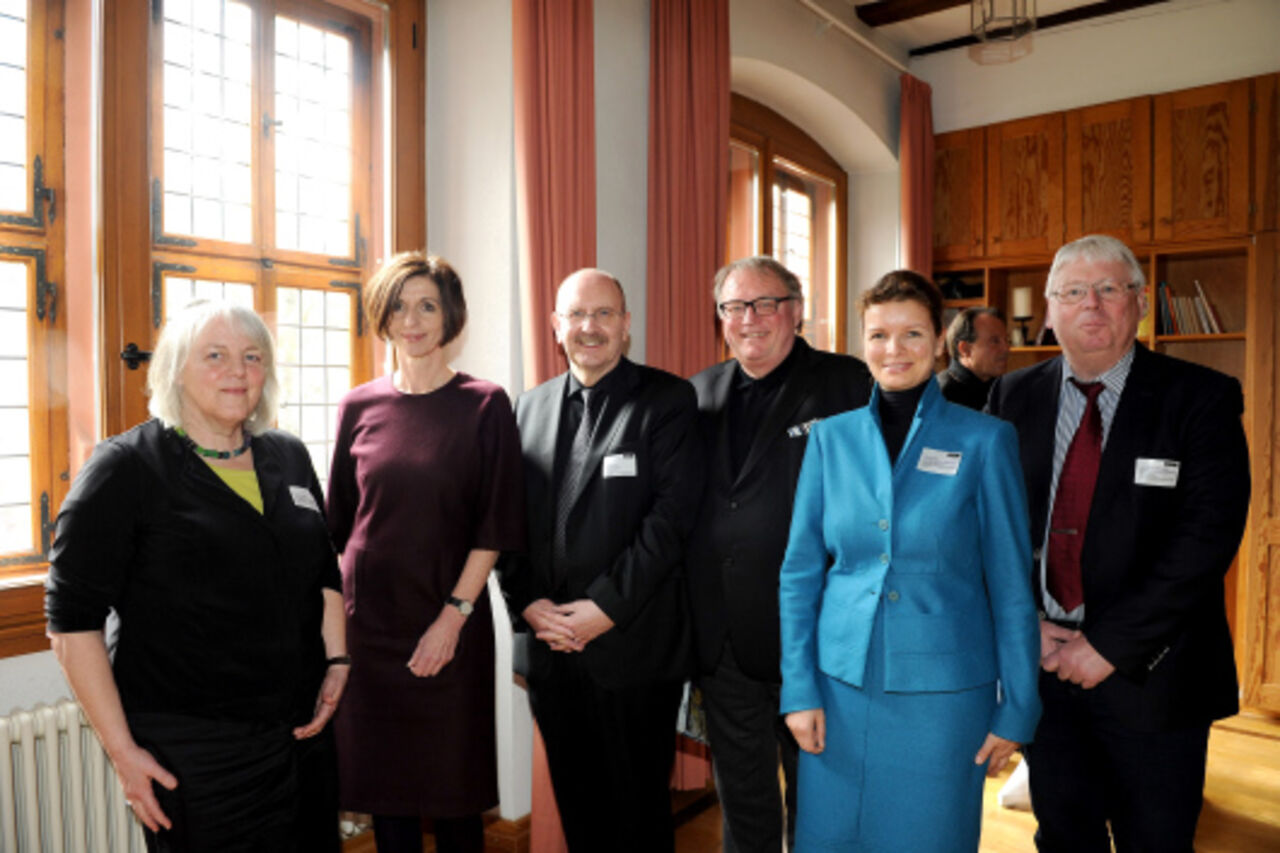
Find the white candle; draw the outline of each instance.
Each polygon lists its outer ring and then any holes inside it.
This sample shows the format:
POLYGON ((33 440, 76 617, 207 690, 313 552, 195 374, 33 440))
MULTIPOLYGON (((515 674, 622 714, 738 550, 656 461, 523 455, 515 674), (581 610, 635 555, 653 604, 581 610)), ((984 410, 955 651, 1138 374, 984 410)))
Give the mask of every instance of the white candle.
POLYGON ((1013 289, 1013 316, 1016 318, 1029 318, 1033 316, 1031 305, 1032 303, 1032 293, 1030 287, 1018 287, 1013 289))

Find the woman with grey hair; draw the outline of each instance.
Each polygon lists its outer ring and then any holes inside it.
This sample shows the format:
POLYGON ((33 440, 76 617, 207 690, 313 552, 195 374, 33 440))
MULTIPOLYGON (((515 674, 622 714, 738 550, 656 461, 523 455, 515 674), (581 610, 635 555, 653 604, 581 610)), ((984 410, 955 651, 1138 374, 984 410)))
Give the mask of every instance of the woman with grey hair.
POLYGON ((79 474, 59 512, 46 596, 49 635, 66 677, 115 767, 126 798, 143 826, 150 851, 338 851, 335 753, 328 724, 345 686, 348 670, 339 576, 321 508, 324 500, 304 444, 273 428, 278 393, 273 342, 264 322, 249 308, 199 301, 180 311, 163 329, 147 376, 152 420, 102 442, 79 474))

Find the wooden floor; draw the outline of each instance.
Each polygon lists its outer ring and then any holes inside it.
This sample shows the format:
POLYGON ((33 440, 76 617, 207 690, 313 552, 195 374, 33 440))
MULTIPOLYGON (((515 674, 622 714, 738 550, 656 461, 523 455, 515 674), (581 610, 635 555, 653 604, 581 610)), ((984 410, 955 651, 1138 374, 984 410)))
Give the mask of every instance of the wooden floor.
MULTIPOLYGON (((1280 850, 1280 720, 1238 715, 1214 726, 1210 738, 1204 807, 1200 818, 1195 846, 1197 853, 1260 853, 1280 850)), ((984 797, 983 833, 980 849, 983 853, 1034 853, 1035 818, 1029 813, 1000 808, 995 797, 1011 770, 1007 770, 999 777, 987 780, 984 797)), ((718 853, 721 848, 721 809, 713 803, 699 812, 694 804, 685 808, 686 818, 677 829, 677 853, 718 853)))

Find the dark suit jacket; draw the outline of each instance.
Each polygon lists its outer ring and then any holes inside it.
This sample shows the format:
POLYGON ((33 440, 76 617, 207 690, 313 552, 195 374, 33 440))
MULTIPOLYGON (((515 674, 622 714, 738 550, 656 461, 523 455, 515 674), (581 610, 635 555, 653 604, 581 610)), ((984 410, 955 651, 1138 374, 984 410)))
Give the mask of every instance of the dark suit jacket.
POLYGON ((981 411, 986 403, 991 383, 983 380, 957 361, 953 361, 946 370, 938 374, 936 378, 944 398, 951 402, 981 411))
MULTIPOLYGON (((522 394, 514 405, 524 458, 529 546, 526 556, 506 561, 501 575, 512 613, 518 615, 531 602, 544 597, 559 603, 590 597, 616 624, 588 645, 581 655, 589 674, 605 688, 683 679, 688 675, 690 644, 682 559, 703 487, 703 464, 695 432, 696 399, 687 381, 655 368, 637 365, 624 358, 615 370, 621 371, 596 425, 590 456, 590 469, 569 517, 567 565, 557 570, 551 563, 557 497, 553 477, 556 443, 568 374, 563 374, 522 394), (634 476, 613 476, 609 456, 621 462, 623 454, 634 454, 634 476)), ((530 641, 529 678, 547 678, 555 655, 542 641, 530 641)))
MULTIPOLYGON (((1124 724, 1144 731, 1203 724, 1238 711, 1238 691, 1231 640, 1225 615, 1223 580, 1241 540, 1250 494, 1248 451, 1241 422, 1242 396, 1238 381, 1205 367, 1148 351, 1139 344, 1102 456, 1082 554, 1085 609, 1084 635, 1118 671, 1096 688, 1099 700, 1124 724), (1170 488, 1135 483, 1138 459, 1175 460, 1180 464, 1176 485, 1170 488)), ((1060 357, 996 379, 988 404, 990 412, 1015 424, 1019 434, 1030 509, 1032 546, 1039 553, 1045 534, 1062 363, 1060 357)), ((1031 573, 1038 599, 1040 591, 1038 560, 1031 573)))
POLYGON ((780 683, 778 580, 790 528, 792 502, 811 422, 867 404, 872 381, 864 364, 853 357, 814 350, 802 339, 796 338, 797 359, 754 440, 739 472, 731 470, 729 403, 737 362, 733 359, 713 366, 692 377, 699 404, 699 429, 709 467, 705 495, 687 559, 699 669, 708 673, 717 665, 726 638, 731 638, 739 668, 753 679, 780 683))

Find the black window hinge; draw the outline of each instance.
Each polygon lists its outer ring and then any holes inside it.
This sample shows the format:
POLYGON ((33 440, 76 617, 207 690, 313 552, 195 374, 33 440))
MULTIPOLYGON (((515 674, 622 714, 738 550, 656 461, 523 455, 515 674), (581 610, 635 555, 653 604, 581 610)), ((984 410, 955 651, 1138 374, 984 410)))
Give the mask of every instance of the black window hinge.
POLYGON ((44 250, 17 246, 0 246, 0 255, 10 255, 33 260, 36 283, 36 318, 41 321, 48 319, 51 324, 57 319, 57 285, 48 279, 46 273, 46 254, 44 250))
POLYGON ((43 162, 41 156, 35 156, 32 168, 32 212, 30 216, 9 214, 0 215, 0 224, 6 224, 39 228, 44 228, 47 222, 51 224, 55 221, 57 216, 56 191, 52 188, 45 185, 43 178, 43 162))

